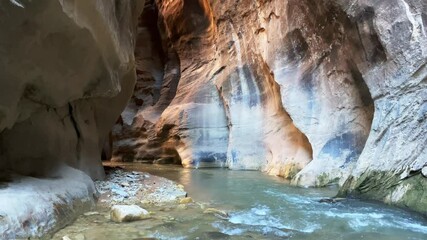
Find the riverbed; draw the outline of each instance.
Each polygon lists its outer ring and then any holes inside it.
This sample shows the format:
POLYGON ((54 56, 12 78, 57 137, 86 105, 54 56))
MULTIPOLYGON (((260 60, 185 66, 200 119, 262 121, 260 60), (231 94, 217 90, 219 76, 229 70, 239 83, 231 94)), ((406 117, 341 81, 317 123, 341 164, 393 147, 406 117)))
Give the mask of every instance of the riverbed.
POLYGON ((152 238, 157 239, 314 239, 319 240, 328 239, 373 239, 378 240, 427 239, 427 221, 424 217, 411 212, 378 203, 349 199, 333 203, 320 201, 335 196, 338 189, 334 186, 319 189, 309 188, 299 188, 291 186, 284 179, 253 171, 232 171, 224 169, 185 169, 178 166, 134 164, 119 164, 129 171, 141 171, 164 177, 182 184, 188 194, 195 202, 189 204, 141 205, 152 213, 153 217, 147 220, 129 223, 114 223, 109 220, 107 208, 100 206, 95 210, 99 213, 80 217, 75 223, 57 233, 54 238, 66 235, 73 239, 127 239, 131 240, 152 238), (228 213, 228 217, 206 213, 206 208, 214 208, 228 213))

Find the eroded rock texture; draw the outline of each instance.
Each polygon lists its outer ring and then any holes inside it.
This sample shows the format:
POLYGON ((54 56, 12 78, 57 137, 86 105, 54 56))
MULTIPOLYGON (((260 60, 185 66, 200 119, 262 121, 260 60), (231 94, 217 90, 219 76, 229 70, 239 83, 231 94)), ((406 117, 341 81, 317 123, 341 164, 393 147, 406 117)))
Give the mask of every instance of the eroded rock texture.
POLYGON ((0 199, 2 203, 8 199, 22 210, 9 214, 11 205, 0 204, 0 238, 9 239, 40 236, 66 224, 72 220, 72 216, 61 216, 61 211, 82 211, 92 204, 85 204, 80 208, 75 202, 93 203, 93 185, 88 175, 94 179, 102 178, 104 174, 100 160, 101 149, 110 129, 125 106, 132 93, 135 81, 134 46, 134 31, 140 11, 145 1, 137 1, 47 0, 16 0, 0 2, 0 54, 0 199), (74 167, 78 173, 70 174, 71 170, 63 171, 66 166, 74 167), (8 181, 25 181, 24 187, 8 181), (44 203, 45 211, 39 211, 40 201, 44 203), (31 191, 38 191, 32 195, 31 191))
MULTIPOLYGON (((340 3, 349 6, 347 10, 350 15, 357 19, 366 19, 370 14, 373 19, 372 28, 368 28, 367 20, 357 22, 359 29, 372 29, 361 34, 362 41, 368 41, 364 37, 368 31, 375 33, 384 51, 383 63, 379 64, 372 61, 365 61, 359 65, 365 81, 369 88, 375 103, 375 112, 370 134, 365 147, 354 169, 344 185, 343 191, 400 205, 406 207, 410 207, 425 214, 427 213, 427 179, 421 174, 427 163, 427 152, 425 147, 427 142, 427 67, 427 50, 426 23, 427 3, 423 1, 412 1, 395 0, 386 2, 376 1, 359 1, 351 4, 346 1, 340 3)), ((365 51, 370 52, 371 44, 364 43, 365 51)))
POLYGON ((255 169, 292 179, 293 184, 304 186, 322 186, 337 182, 343 186, 343 193, 358 194, 411 207, 425 212, 427 204, 425 200, 426 179, 421 174, 426 167, 426 69, 426 15, 427 7, 424 0, 363 1, 261 0, 255 1, 160 0, 146 4, 157 23, 141 20, 139 40, 146 39, 147 45, 141 44, 136 52, 139 72, 136 92, 113 133, 115 159, 163 162, 180 162, 187 167, 228 167, 234 169, 255 169), (126 134, 119 132, 126 128, 126 134))

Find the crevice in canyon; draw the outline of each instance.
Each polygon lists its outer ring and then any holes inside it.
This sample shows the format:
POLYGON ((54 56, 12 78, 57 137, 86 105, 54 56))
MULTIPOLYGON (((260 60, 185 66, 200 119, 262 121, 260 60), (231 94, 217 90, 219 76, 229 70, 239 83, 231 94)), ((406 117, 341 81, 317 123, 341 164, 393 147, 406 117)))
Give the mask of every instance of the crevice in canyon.
POLYGON ((68 103, 68 108, 69 116, 75 131, 78 141, 80 140, 81 136, 81 134, 76 120, 75 119, 73 107, 71 103, 68 103))

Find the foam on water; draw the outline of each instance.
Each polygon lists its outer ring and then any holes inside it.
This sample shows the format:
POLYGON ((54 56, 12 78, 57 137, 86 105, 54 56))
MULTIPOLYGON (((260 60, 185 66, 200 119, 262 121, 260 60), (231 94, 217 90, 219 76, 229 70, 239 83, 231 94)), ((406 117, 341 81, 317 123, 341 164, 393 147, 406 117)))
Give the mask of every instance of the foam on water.
MULTIPOLYGON (((361 232, 365 231, 369 232, 376 231, 380 231, 386 229, 398 229, 407 230, 427 234, 427 226, 424 225, 406 216, 401 216, 402 212, 385 209, 379 211, 373 207, 352 206, 348 204, 337 203, 333 205, 326 203, 319 203, 319 200, 323 197, 315 194, 311 196, 305 196, 294 194, 280 192, 270 189, 264 191, 264 193, 283 202, 284 207, 283 211, 287 211, 290 207, 304 211, 305 216, 310 217, 307 219, 320 219, 326 217, 330 219, 329 221, 337 221, 332 219, 339 218, 341 222, 345 222, 352 229, 356 232, 361 232)), ((312 232, 320 228, 326 228, 310 220, 303 225, 310 226, 316 226, 311 229, 312 232)), ((305 232, 311 232, 309 231, 302 231, 305 232)))
MULTIPOLYGON (((184 236, 169 236, 163 233, 163 234, 159 232, 155 232, 155 233, 150 235, 149 237, 152 238, 166 240, 184 240, 188 238, 184 236)), ((171 235, 173 235, 172 232, 171 235)))
POLYGON ((222 222, 216 222, 212 223, 212 225, 213 227, 219 229, 222 233, 230 235, 241 235, 246 232, 247 232, 247 230, 241 227, 233 226, 229 226, 227 225, 222 222))
MULTIPOLYGON (((416 232, 427 234, 427 226, 417 223, 407 221, 407 220, 399 220, 395 222, 397 224, 394 226, 403 229, 409 229, 416 232)), ((427 236, 426 237, 427 239, 427 236)))
POLYGON ((253 226, 268 226, 278 228, 285 228, 285 226, 284 225, 280 223, 280 219, 277 218, 270 214, 268 215, 266 214, 270 212, 270 209, 266 206, 260 206, 252 208, 248 211, 242 211, 234 213, 232 213, 229 222, 236 224, 241 224, 253 226))
POLYGON ((288 221, 279 217, 280 216, 275 215, 269 207, 264 205, 259 205, 252 208, 248 211, 242 211, 231 213, 231 216, 229 220, 230 223, 243 225, 250 226, 255 226, 259 227, 259 230, 268 232, 273 233, 278 236, 281 236, 287 233, 280 230, 289 230, 308 233, 314 232, 315 230, 320 228, 320 225, 312 222, 302 221, 288 221))
POLYGON ((273 197, 279 198, 289 203, 299 205, 305 204, 309 204, 316 203, 316 201, 314 198, 304 197, 299 195, 282 193, 280 192, 274 192, 273 190, 269 189, 270 190, 266 190, 263 192, 273 197))
POLYGON ((376 210, 372 208, 362 208, 354 209, 355 211, 358 210, 360 212, 347 212, 342 209, 338 209, 334 209, 326 210, 315 212, 318 214, 322 214, 330 218, 339 218, 347 222, 350 227, 356 231, 364 231, 368 230, 375 231, 379 231, 382 229, 401 229, 410 230, 416 232, 423 233, 427 234, 427 226, 423 225, 412 219, 408 216, 396 216, 395 212, 385 210, 380 213, 376 210))

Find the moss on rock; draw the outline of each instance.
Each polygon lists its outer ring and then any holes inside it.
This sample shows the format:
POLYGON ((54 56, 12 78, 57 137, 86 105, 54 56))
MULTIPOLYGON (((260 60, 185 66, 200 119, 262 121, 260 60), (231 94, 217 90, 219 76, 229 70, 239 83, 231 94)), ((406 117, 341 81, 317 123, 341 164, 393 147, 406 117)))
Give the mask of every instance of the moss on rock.
POLYGON ((410 209, 421 213, 422 214, 427 215, 427 179, 423 177, 420 173, 415 174, 406 178, 401 179, 398 174, 390 172, 385 172, 371 171, 363 174, 357 178, 353 176, 348 179, 341 188, 338 194, 339 197, 353 196, 365 199, 370 199, 382 201, 388 204, 410 209))

